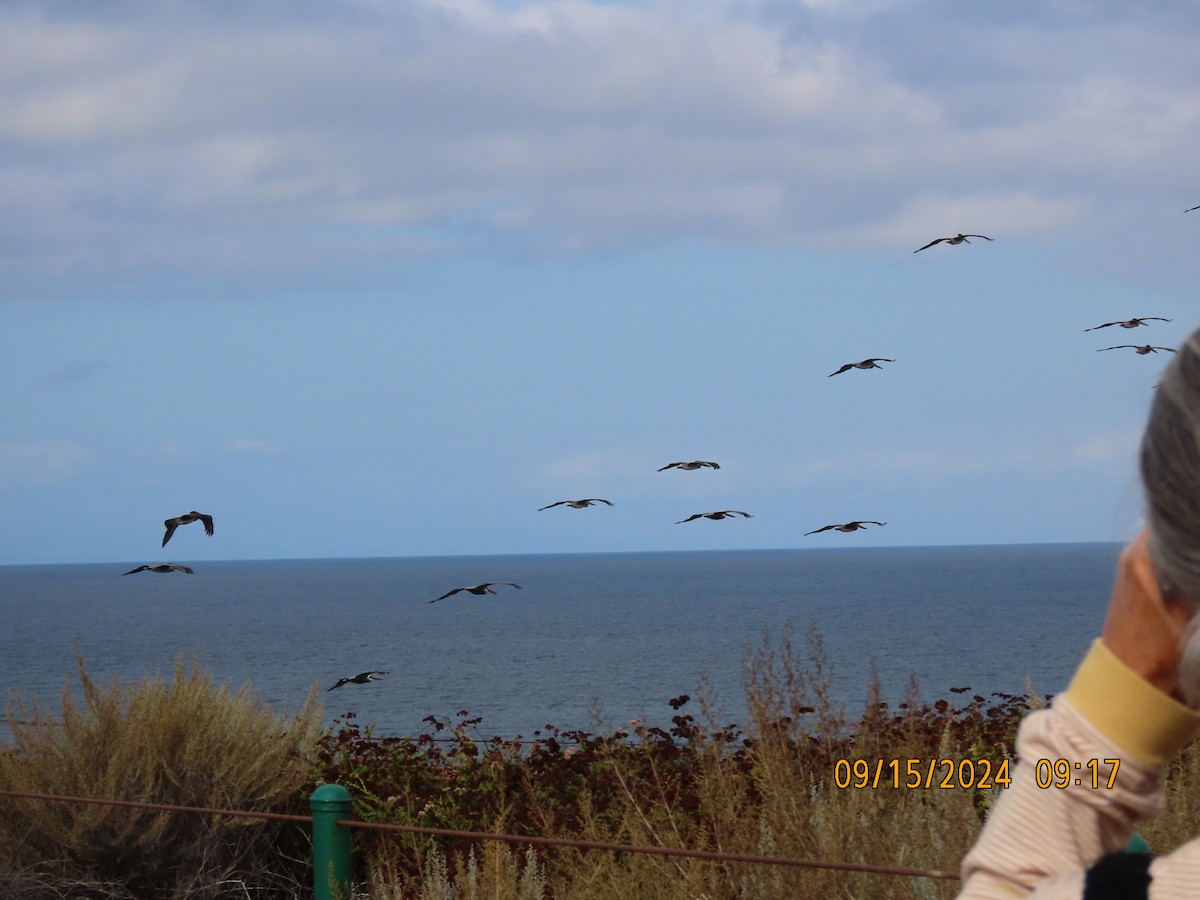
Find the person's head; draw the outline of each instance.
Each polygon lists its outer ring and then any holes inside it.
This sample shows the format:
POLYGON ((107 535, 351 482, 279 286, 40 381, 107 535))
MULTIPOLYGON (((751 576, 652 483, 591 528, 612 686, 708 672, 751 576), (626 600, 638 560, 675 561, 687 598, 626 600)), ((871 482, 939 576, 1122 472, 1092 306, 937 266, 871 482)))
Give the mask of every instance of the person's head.
MULTIPOLYGON (((1147 548, 1156 570, 1164 597, 1200 608, 1200 328, 1190 335, 1166 367, 1155 393, 1140 449, 1140 468, 1145 497, 1147 522, 1150 533, 1147 548)), ((1200 709, 1200 616, 1195 616, 1185 633, 1180 668, 1180 693, 1189 706, 1200 709)))

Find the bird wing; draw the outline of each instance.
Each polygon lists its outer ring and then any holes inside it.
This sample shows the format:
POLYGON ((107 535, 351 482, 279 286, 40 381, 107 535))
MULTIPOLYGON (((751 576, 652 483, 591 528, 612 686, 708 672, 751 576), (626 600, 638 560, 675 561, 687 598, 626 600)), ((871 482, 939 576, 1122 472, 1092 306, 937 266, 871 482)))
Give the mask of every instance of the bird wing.
POLYGON ((592 503, 599 502, 611 506, 614 504, 612 502, 605 499, 599 498, 589 498, 583 502, 592 503))
POLYGON ((1168 347, 1154 347, 1151 349, 1158 350, 1163 350, 1168 352, 1177 353, 1176 349, 1168 347))
POLYGON ((162 542, 162 546, 165 546, 172 536, 177 528, 179 523, 177 519, 170 519, 163 521, 166 529, 162 542))
POLYGON ((702 462, 702 465, 706 465, 715 469, 719 469, 720 465, 715 462, 704 461, 706 462, 702 462))
POLYGON ((727 514, 738 514, 744 517, 749 518, 754 517, 748 513, 743 511, 733 510, 725 510, 724 512, 727 514))
POLYGON ((132 574, 147 570, 150 567, 147 565, 141 565, 122 574, 123 575, 132 574))
POLYGON ((496 585, 502 585, 511 586, 517 589, 521 589, 521 586, 519 584, 508 582, 490 582, 479 586, 488 587, 496 585))
POLYGON ((194 574, 194 570, 190 567, 184 565, 176 564, 172 564, 172 568, 177 571, 181 571, 189 575, 194 574))
POLYGON ((453 595, 465 589, 460 587, 451 590, 447 592, 439 597, 433 600, 429 601, 430 603, 437 602, 448 597, 453 595))
POLYGON ((683 520, 678 521, 674 524, 680 524, 692 521, 701 517, 706 514, 695 514, 683 520))
POLYGON ((978 234, 970 234, 966 235, 963 235, 964 238, 969 237, 976 237, 991 241, 995 240, 984 235, 978 234))
POLYGON ((1104 348, 1097 350, 1097 352, 1103 352, 1107 350, 1115 349, 1128 348, 1138 349, 1138 345, 1115 345, 1115 346, 1104 348))
POLYGON ((882 361, 894 362, 894 359, 884 358, 871 358, 865 362, 873 362, 871 363, 882 361))
POLYGON ((1195 210, 1200 209, 1200 206, 1196 206, 1191 208, 1184 210, 1184 212, 1194 211, 1195 210))
POLYGON ((540 511, 561 505, 568 501, 559 501, 554 503, 553 503, 539 509, 538 511, 540 511))
POLYGON ((347 678, 341 678, 330 688, 325 692, 331 691, 342 686, 351 680, 347 678))
POLYGON ((1145 321, 1154 320, 1168 322, 1173 320, 1169 318, 1157 317, 1139 317, 1140 321, 1145 321))
POLYGON ((945 238, 938 238, 928 243, 922 247, 912 252, 919 252, 945 240, 948 240, 945 238))
POLYGON ((865 524, 875 524, 883 527, 886 523, 872 520, 861 520, 850 524, 864 525, 865 524))
POLYGON ((203 514, 199 514, 199 518, 203 523, 206 535, 212 536, 214 532, 213 523, 213 519, 211 515, 203 514))
POLYGON ((815 530, 806 533, 805 536, 826 531, 838 526, 831 524, 815 530))
POLYGON ((681 464, 678 462, 674 462, 669 464, 658 469, 657 471, 664 471, 670 468, 679 466, 681 464))
POLYGON ((853 368, 853 364, 847 363, 833 373, 830 373, 829 377, 839 374, 853 368))
POLYGON ((1109 322, 1101 325, 1090 328, 1085 329, 1085 332, 1096 330, 1108 327, 1115 325, 1124 324, 1121 322, 1109 322))

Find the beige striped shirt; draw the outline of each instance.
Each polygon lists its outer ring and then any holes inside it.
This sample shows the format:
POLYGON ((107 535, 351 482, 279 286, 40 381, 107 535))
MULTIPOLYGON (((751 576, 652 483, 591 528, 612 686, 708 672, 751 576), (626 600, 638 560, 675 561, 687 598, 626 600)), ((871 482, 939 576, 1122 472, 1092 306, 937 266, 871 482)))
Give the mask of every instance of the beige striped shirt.
MULTIPOLYGON (((977 843, 963 860, 961 900, 1026 897, 1042 900, 1077 900, 1082 896, 1086 868, 1104 855, 1125 848, 1138 822, 1155 817, 1163 805, 1162 779, 1167 761, 1200 729, 1200 716, 1139 678, 1097 639, 1065 693, 1055 699, 1050 709, 1031 713, 1021 725, 1017 742, 1018 764, 1013 768, 1012 783, 998 800, 977 843)), ((1200 840, 1194 840, 1152 863, 1151 899, 1200 898, 1200 840)))

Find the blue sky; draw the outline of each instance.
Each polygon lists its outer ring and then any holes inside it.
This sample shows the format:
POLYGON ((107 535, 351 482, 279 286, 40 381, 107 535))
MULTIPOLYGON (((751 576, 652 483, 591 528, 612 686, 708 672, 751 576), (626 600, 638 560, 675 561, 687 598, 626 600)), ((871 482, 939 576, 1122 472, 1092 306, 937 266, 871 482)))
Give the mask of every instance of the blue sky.
POLYGON ((151 2, 0 6, 0 564, 1123 540, 1137 528, 1136 443, 1164 354, 1094 351, 1123 342, 1176 346, 1200 321, 1196 300, 1200 205, 1200 12, 1190 4, 1093 2, 975 4, 876 0, 525 2, 490 0, 226 4, 151 2), (194 508, 215 516, 215 536, 186 527, 161 549, 162 520, 194 508), (853 534, 803 532, 855 518, 888 522, 853 534), (996 239, 912 252, 930 240, 962 231, 996 239), (696 512, 743 509, 754 518, 673 524, 696 512), (1170 317, 1135 330, 1084 328, 1134 316, 1170 317), (844 362, 889 356, 883 368, 827 377, 844 362), (656 472, 666 462, 718 460, 721 470, 656 472), (610 498, 613 507, 537 509, 581 496, 610 498))

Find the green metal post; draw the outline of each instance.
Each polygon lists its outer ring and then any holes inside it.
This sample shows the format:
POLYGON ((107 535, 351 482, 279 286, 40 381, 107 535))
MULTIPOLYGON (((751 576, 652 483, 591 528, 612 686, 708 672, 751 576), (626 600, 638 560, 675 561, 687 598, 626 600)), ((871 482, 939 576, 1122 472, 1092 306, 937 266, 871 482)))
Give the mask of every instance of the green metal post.
POLYGON ((310 805, 313 818, 313 858, 314 900, 350 900, 350 874, 351 836, 349 827, 335 825, 336 820, 349 820, 352 814, 351 796, 345 788, 336 784, 324 784, 317 788, 310 797, 310 805))

